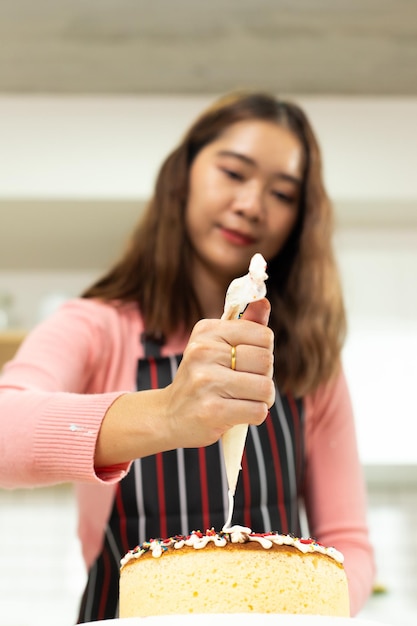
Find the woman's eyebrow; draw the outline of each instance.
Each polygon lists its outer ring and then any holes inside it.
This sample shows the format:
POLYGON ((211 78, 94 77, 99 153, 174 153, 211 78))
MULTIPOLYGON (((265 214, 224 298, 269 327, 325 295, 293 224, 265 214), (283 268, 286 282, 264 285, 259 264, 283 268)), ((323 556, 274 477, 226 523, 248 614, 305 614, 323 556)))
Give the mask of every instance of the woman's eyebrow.
POLYGON ((216 153, 220 156, 223 156, 236 158, 247 164, 254 166, 257 165, 256 161, 253 159, 241 153, 229 150, 221 150, 216 153))
MULTIPOLYGON (((250 166, 257 166, 257 162, 250 157, 241 153, 229 150, 221 150, 217 152, 218 156, 223 156, 235 158, 250 166)), ((281 179, 292 183, 298 186, 301 186, 302 182, 301 178, 284 172, 277 172, 274 176, 279 179, 281 179)))

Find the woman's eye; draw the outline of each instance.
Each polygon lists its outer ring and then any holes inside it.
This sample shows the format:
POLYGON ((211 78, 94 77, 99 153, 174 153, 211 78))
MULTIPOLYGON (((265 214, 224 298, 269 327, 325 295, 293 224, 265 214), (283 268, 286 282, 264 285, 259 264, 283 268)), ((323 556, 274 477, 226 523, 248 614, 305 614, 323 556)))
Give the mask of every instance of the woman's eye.
POLYGON ((295 198, 291 195, 278 191, 273 191, 272 194, 276 199, 280 201, 288 204, 292 204, 295 202, 295 198))
POLYGON ((243 175, 238 172, 234 170, 231 170, 227 168, 222 168, 222 171, 230 178, 234 180, 243 180, 243 175))

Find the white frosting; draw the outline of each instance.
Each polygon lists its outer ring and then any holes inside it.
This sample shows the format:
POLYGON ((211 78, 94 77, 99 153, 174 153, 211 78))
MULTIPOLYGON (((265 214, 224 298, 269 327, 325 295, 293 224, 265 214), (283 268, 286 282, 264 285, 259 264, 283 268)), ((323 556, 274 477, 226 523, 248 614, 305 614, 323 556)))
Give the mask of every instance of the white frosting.
POLYGON ((212 542, 217 547, 223 547, 227 544, 227 540, 222 536, 217 534, 211 535, 204 535, 200 537, 196 534, 192 534, 189 538, 184 541, 184 545, 193 547, 196 549, 201 549, 206 547, 208 543, 212 542))
POLYGON ((244 310, 249 303, 259 300, 265 297, 266 293, 265 281, 268 277, 266 270, 266 261, 260 253, 256 253, 250 261, 249 270, 247 274, 232 281, 227 290, 225 299, 224 312, 221 319, 232 319, 238 317, 244 310))
POLYGON ((273 532, 260 534, 252 533, 251 529, 246 527, 236 525, 217 533, 213 530, 203 533, 194 531, 187 537, 181 536, 170 538, 165 540, 153 539, 130 551, 121 559, 121 567, 131 560, 139 558, 144 554, 150 551, 153 557, 158 558, 169 548, 180 549, 186 546, 191 547, 197 550, 205 548, 210 543, 219 548, 225 547, 229 543, 237 544, 255 541, 265 549, 270 549, 274 545, 285 545, 294 547, 304 554, 311 553, 319 553, 330 557, 342 565, 344 559, 343 554, 333 547, 326 547, 311 539, 296 538, 290 535, 284 535, 273 532))

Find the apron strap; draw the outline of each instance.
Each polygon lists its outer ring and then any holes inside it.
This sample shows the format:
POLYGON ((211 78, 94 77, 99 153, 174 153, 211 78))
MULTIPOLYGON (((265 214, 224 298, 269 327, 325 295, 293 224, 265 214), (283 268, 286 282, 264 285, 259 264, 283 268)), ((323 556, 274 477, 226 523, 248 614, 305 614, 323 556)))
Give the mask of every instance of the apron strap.
POLYGON ((141 342, 144 350, 144 358, 155 357, 159 357, 161 354, 161 348, 164 343, 163 337, 158 339, 147 334, 143 332, 140 337, 141 342))

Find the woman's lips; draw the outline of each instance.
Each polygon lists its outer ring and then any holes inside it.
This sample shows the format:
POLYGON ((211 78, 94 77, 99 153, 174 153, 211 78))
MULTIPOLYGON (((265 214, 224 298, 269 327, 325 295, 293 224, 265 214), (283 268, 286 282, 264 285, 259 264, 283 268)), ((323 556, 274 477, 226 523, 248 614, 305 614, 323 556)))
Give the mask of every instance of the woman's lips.
POLYGON ((255 242, 254 238, 248 235, 236 231, 221 227, 221 232, 224 238, 230 242, 236 245, 245 246, 251 245, 255 242))

